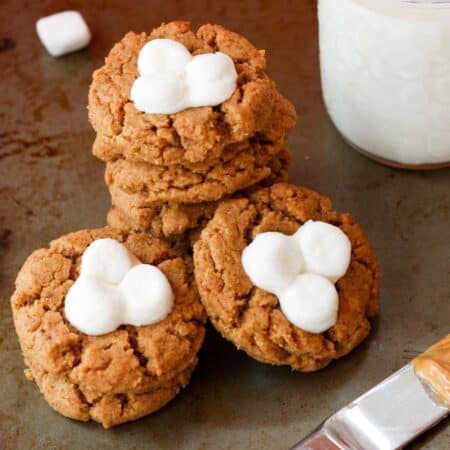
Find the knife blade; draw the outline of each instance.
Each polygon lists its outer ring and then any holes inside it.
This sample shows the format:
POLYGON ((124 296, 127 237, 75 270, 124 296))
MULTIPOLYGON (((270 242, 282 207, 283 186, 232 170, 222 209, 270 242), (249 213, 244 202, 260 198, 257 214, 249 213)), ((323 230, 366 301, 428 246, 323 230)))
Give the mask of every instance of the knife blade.
POLYGON ((321 425, 302 441, 292 447, 291 450, 391 450, 401 448, 420 434, 446 417, 450 411, 447 407, 436 402, 425 387, 415 375, 413 365, 410 363, 405 366, 358 398, 325 420, 321 425))

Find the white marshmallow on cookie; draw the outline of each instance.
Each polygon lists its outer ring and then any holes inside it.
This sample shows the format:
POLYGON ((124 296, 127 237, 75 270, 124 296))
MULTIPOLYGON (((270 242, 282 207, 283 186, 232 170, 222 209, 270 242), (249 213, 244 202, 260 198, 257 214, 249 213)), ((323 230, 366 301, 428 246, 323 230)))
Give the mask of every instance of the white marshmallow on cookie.
POLYGON ((305 272, 319 274, 327 278, 334 283, 346 273, 350 261, 351 253, 351 244, 345 233, 337 227, 325 222, 309 220, 293 235, 299 246, 304 259, 305 267, 305 272))
POLYGON ((91 34, 89 29, 81 14, 76 11, 65 11, 45 17, 39 19, 36 23, 36 30, 39 38, 46 49, 51 55, 57 57, 72 52, 76 51, 88 45, 91 39, 91 34))
POLYGON ((130 269, 135 265, 141 263, 124 245, 113 239, 107 238, 94 240, 85 251, 82 257, 80 276, 90 275, 103 280, 104 282, 112 284, 119 284, 130 269))
POLYGON ((186 67, 185 73, 186 81, 188 88, 188 104, 193 107, 202 106, 215 106, 225 101, 232 95, 236 88, 236 72, 233 61, 228 55, 220 52, 204 54, 195 56, 186 67))
POLYGON ((280 297, 280 306, 283 313, 289 321, 299 328, 312 333, 321 333, 334 325, 337 319, 339 302, 338 295, 334 284, 324 277, 315 274, 305 273, 297 276, 293 282, 283 291, 280 297))
POLYGON ((298 246, 292 244, 292 240, 290 237, 278 232, 266 232, 256 236, 252 243, 245 248, 242 254, 242 263, 245 271, 253 283, 257 286, 267 291, 277 295, 282 292, 285 287, 291 283, 302 270, 303 266, 302 257, 298 246))
POLYGON ((90 335, 102 335, 114 330, 121 324, 121 316, 123 315, 121 297, 120 292, 115 285, 106 282, 94 276, 88 275, 79 277, 69 290, 65 299, 65 314, 70 323, 81 332, 90 335))
POLYGON ((107 238, 95 240, 85 251, 82 257, 80 275, 68 291, 65 301, 65 315, 69 322, 80 331, 89 335, 101 335, 114 331, 121 325, 132 325, 137 326, 154 324, 162 320, 171 312, 174 302, 174 296, 169 282, 161 270, 155 266, 143 264, 121 243, 112 239, 107 238))
POLYGON ((138 264, 128 271, 120 284, 119 288, 125 299, 124 305, 125 309, 124 314, 124 322, 135 326, 146 325, 158 322, 162 320, 169 314, 172 309, 174 299, 171 287, 166 277, 157 267, 146 264, 138 264))
POLYGON ((296 326, 312 333, 320 333, 325 331, 336 323, 339 304, 338 294, 334 284, 347 272, 351 257, 351 243, 346 234, 336 226, 320 221, 308 221, 299 228, 296 233, 290 236, 275 232, 261 233, 243 250, 241 260, 245 272, 255 286, 278 296, 281 310, 289 321, 296 326))
POLYGON ((130 92, 130 97, 138 110, 155 114, 170 114, 184 109, 186 104, 186 91, 184 79, 172 74, 168 74, 165 76, 155 75, 150 77, 148 76, 141 76, 134 82, 130 92))
POLYGON ((190 107, 215 106, 220 104, 231 97, 236 88, 237 74, 233 60, 227 55, 220 52, 204 54, 194 56, 179 42, 169 39, 155 39, 146 43, 140 51, 137 62, 139 75, 131 87, 130 98, 138 110, 149 114, 174 114, 190 107))
POLYGON ((185 46, 178 42, 170 39, 154 39, 143 46, 139 54, 138 61, 138 71, 141 76, 165 76, 169 74, 174 75, 183 75, 186 65, 191 61, 192 55, 185 46))

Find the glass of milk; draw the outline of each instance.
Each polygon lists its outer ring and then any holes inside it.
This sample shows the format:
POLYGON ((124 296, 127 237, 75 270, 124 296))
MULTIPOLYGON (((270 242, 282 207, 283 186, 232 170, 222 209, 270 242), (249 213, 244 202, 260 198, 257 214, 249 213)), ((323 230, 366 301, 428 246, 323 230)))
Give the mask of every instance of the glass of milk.
POLYGON ((426 169, 450 166, 450 1, 428 0, 319 0, 318 5, 321 72, 323 95, 327 109, 336 127, 347 141, 358 150, 382 163, 393 166, 416 169, 426 169))

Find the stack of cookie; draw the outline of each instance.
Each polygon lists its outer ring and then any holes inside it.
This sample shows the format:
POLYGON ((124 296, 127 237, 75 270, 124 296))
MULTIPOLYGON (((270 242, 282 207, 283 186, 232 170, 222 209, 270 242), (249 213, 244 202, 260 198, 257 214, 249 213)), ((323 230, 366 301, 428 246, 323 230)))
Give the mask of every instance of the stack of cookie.
POLYGON ((93 149, 95 155, 106 162, 105 179, 111 194, 112 206, 108 216, 108 224, 122 230, 145 231, 159 237, 176 238, 187 235, 194 236, 213 215, 218 201, 231 196, 242 190, 262 183, 267 185, 286 179, 290 156, 286 146, 287 134, 295 123, 296 115, 293 105, 279 93, 273 81, 267 76, 264 52, 257 49, 243 37, 217 25, 205 25, 194 32, 188 22, 172 22, 163 25, 148 34, 129 33, 115 45, 106 59, 105 65, 95 72, 89 95, 89 117, 97 135, 93 149), (192 55, 221 52, 227 55, 233 60, 237 74, 236 88, 230 98, 218 105, 184 109, 173 114, 148 114, 138 109, 130 98, 130 91, 138 75, 138 57, 143 46, 153 39, 170 39, 183 44, 192 55))
POLYGON ((32 253, 19 273, 11 302, 15 326, 28 369, 27 377, 34 380, 51 406, 65 416, 84 421, 95 420, 106 428, 147 415, 165 405, 188 383, 203 341, 207 317, 222 336, 260 362, 289 366, 302 372, 316 371, 348 353, 369 334, 371 317, 378 311, 379 273, 375 255, 366 236, 350 215, 335 212, 328 198, 307 189, 275 181, 286 180, 290 156, 285 140, 296 119, 295 110, 266 75, 264 54, 242 37, 216 25, 205 25, 194 33, 187 22, 172 22, 153 31, 150 35, 129 33, 112 49, 103 67, 95 72, 89 96, 89 115, 97 134, 93 153, 106 162, 106 180, 113 201, 106 228, 73 232, 32 253), (158 67, 163 67, 164 77, 139 63, 142 53, 150 47, 158 67), (195 70, 187 69, 180 76, 169 71, 181 65, 174 52, 188 63, 197 61, 195 70), (144 82, 143 97, 135 98, 137 80, 144 82), (198 98, 212 92, 214 99, 198 103, 198 98), (197 67, 209 60, 205 72, 197 67), (221 68, 214 63, 226 61, 221 68), (182 95, 186 83, 188 95, 182 95))

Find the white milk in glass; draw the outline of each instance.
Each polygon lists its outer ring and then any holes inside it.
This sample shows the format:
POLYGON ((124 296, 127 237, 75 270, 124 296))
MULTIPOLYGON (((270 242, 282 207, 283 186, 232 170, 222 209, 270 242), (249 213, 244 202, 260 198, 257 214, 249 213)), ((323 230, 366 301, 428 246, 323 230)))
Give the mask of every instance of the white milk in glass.
POLYGON ((329 113, 335 125, 347 141, 358 149, 387 164, 415 168, 442 167, 450 164, 450 1, 354 0, 319 0, 320 59, 323 95, 329 113))

